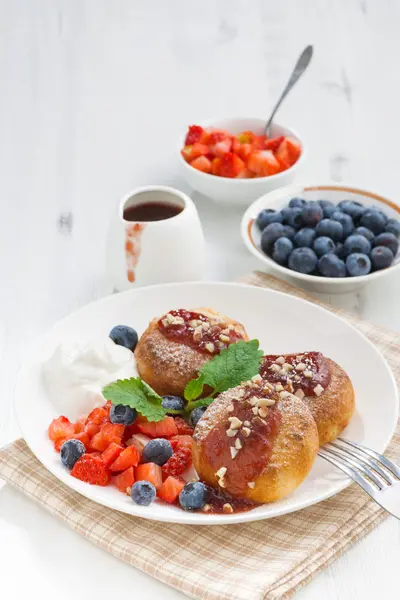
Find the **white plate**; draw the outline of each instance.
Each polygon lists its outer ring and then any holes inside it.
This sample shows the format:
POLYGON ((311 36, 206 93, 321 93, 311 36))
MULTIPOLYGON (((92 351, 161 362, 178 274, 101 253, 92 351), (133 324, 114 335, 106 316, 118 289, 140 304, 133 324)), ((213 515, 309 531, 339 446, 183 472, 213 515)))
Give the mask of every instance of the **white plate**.
POLYGON ((249 512, 226 515, 211 515, 185 512, 178 508, 157 501, 148 507, 136 506, 129 498, 110 486, 106 488, 88 485, 74 478, 62 467, 59 458, 47 436, 47 428, 52 419, 58 415, 51 399, 47 397, 41 383, 41 361, 51 354, 60 341, 88 341, 102 334, 106 336, 114 325, 122 323, 133 326, 141 333, 153 317, 174 308, 184 307, 209 306, 244 323, 251 338, 258 338, 265 353, 278 354, 318 350, 341 364, 351 378, 356 392, 356 412, 344 436, 383 452, 391 438, 398 418, 398 396, 393 376, 383 357, 369 341, 345 321, 325 310, 295 297, 245 285, 200 282, 185 284, 172 284, 138 289, 105 298, 82 308, 58 323, 44 338, 20 371, 16 388, 16 414, 24 437, 33 452, 45 467, 69 487, 96 502, 116 510, 154 520, 190 524, 236 523, 269 518, 298 510, 321 501, 337 493, 349 484, 349 480, 331 465, 318 457, 310 474, 300 487, 285 500, 259 507, 249 512))

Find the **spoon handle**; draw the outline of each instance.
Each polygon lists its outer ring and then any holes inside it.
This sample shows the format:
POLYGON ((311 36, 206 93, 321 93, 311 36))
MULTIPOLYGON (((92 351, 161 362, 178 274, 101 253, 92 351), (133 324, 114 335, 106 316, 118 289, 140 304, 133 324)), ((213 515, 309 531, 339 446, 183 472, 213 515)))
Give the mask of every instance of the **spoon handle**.
POLYGON ((308 45, 303 51, 299 57, 292 73, 289 80, 277 102, 267 123, 265 127, 265 132, 268 136, 271 124, 276 113, 282 102, 285 98, 291 89, 295 84, 307 68, 311 60, 313 53, 313 45, 308 45))

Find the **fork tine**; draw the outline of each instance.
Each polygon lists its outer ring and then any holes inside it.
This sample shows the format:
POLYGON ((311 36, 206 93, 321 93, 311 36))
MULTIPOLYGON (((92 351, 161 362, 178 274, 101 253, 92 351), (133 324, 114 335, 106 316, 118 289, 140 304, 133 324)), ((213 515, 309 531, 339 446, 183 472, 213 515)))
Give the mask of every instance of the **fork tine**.
POLYGON ((337 440, 343 443, 351 446, 356 449, 361 453, 364 453, 371 457, 380 462, 393 474, 400 479, 400 468, 394 463, 390 460, 384 456, 373 450, 355 442, 342 438, 337 438, 337 440))
POLYGON ((329 462, 340 469, 344 472, 354 481, 360 485, 366 492, 372 496, 374 496, 376 489, 367 481, 354 469, 346 465, 341 461, 332 456, 322 448, 319 449, 318 455, 322 457, 329 462))
POLYGON ((358 461, 360 461, 371 469, 372 469, 377 473, 389 484, 395 483, 398 480, 387 470, 382 469, 379 463, 370 458, 365 454, 361 452, 357 452, 357 450, 352 448, 348 448, 336 443, 337 442, 332 442, 328 444, 328 447, 333 446, 338 449, 343 453, 348 456, 354 457, 358 461))
POLYGON ((328 454, 333 455, 338 459, 344 462, 347 466, 355 468, 357 471, 361 471, 365 476, 377 486, 378 490, 384 489, 387 485, 386 481, 383 481, 373 473, 371 469, 364 467, 362 463, 356 461, 346 454, 342 454, 333 449, 328 447, 324 449, 328 454))

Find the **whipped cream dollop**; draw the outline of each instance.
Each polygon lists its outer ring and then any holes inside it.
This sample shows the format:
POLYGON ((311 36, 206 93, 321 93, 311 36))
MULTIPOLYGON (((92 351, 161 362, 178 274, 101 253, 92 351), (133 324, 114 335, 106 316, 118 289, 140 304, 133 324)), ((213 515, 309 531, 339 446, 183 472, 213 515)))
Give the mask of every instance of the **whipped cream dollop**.
POLYGON ((130 378, 136 375, 133 353, 128 348, 116 345, 111 339, 108 338, 85 344, 62 344, 58 346, 51 357, 42 365, 43 382, 48 396, 58 413, 74 420, 86 415, 93 409, 104 405, 105 400, 101 393, 104 386, 118 379, 130 378))

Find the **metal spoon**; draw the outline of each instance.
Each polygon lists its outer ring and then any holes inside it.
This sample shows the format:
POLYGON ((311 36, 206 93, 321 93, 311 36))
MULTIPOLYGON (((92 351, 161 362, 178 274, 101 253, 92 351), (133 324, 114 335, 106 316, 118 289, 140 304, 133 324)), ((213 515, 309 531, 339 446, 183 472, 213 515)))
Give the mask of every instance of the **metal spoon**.
POLYGON ((267 123, 265 127, 265 134, 269 137, 270 129, 271 125, 274 117, 282 102, 303 73, 304 73, 308 66, 311 60, 313 53, 313 45, 308 45, 303 51, 299 57, 292 73, 289 80, 277 102, 267 123))

